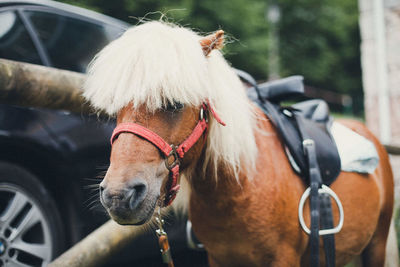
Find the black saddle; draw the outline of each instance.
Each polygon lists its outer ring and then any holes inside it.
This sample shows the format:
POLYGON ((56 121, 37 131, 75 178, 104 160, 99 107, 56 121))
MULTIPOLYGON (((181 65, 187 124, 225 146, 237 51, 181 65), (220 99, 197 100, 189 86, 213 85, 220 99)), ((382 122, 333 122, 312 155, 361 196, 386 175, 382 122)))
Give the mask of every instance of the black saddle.
POLYGON ((308 177, 309 168, 308 161, 303 148, 303 139, 312 139, 315 143, 317 162, 319 166, 323 184, 329 185, 336 179, 340 172, 341 168, 340 159, 336 145, 330 133, 329 129, 333 120, 329 114, 329 108, 325 101, 317 99, 300 102, 290 106, 282 106, 280 101, 289 100, 304 95, 303 76, 294 76, 272 82, 268 82, 258 85, 250 75, 238 72, 238 76, 254 87, 248 88, 248 97, 255 102, 265 113, 273 123, 277 130, 286 148, 287 155, 294 170, 309 184, 308 177))
MULTIPOLYGON (((299 96, 303 96, 304 92, 303 77, 296 75, 298 76, 293 76, 275 81, 267 82, 257 85, 261 98, 267 100, 271 102, 278 103, 285 100, 292 99, 299 96)), ((252 83, 253 87, 249 88, 248 93, 248 97, 254 101, 258 101, 258 95, 255 88, 252 83)))
MULTIPOLYGON (((308 100, 287 107, 281 105, 281 100, 290 100, 294 97, 304 94, 303 76, 295 76, 272 82, 257 85, 253 78, 247 73, 238 71, 238 76, 254 87, 248 90, 249 98, 256 102, 272 122, 276 128, 286 148, 287 155, 292 166, 309 186, 311 224, 310 229, 310 260, 311 266, 319 266, 319 246, 320 238, 319 229, 333 229, 333 217, 330 196, 324 192, 320 194, 319 190, 324 184, 329 186, 339 175, 341 168, 340 159, 336 145, 329 131, 332 121, 327 104, 322 100, 308 100)), ((323 236, 326 265, 330 267, 335 267, 335 240, 333 234, 323 236)))

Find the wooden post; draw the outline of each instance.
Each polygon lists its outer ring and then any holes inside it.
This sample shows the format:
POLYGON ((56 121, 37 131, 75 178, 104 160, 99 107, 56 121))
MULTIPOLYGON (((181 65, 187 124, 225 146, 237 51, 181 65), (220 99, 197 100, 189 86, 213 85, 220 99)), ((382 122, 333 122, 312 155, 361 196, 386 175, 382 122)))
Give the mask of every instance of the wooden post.
POLYGON ((64 109, 72 112, 89 114, 94 113, 81 94, 80 88, 83 84, 84 79, 84 75, 79 73, 20 62, 0 59, 0 103, 31 107, 38 107, 54 109, 64 109))
POLYGON ((132 240, 141 235, 150 229, 147 225, 137 226, 122 226, 110 220, 83 239, 48 265, 50 267, 80 267, 99 266, 103 264, 113 255, 132 241, 132 240))

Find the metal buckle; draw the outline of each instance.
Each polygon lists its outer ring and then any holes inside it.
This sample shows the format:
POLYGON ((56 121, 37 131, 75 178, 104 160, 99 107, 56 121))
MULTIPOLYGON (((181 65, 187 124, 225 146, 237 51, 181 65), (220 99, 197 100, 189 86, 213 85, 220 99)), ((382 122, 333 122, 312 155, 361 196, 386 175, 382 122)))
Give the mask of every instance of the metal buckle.
MULTIPOLYGON (((204 119, 205 119, 205 120, 208 124, 208 119, 207 114, 204 108, 204 106, 202 106, 200 110, 200 114, 199 117, 200 121, 204 119)), ((203 105, 205 105, 204 103, 203 105)))
POLYGON ((312 146, 316 145, 315 144, 314 140, 310 139, 304 139, 302 143, 303 147, 303 152, 306 153, 307 153, 306 148, 307 147, 312 146))
POLYGON ((166 233, 163 228, 164 220, 162 219, 161 212, 161 206, 158 206, 157 212, 155 218, 158 228, 157 230, 156 228, 156 232, 159 237, 163 235, 166 235, 166 233))
MULTIPOLYGON (((329 229, 327 229, 319 230, 319 235, 321 236, 331 234, 335 234, 341 231, 341 230, 343 226, 344 218, 344 214, 343 207, 338 197, 332 189, 325 185, 322 185, 320 189, 318 191, 319 194, 325 193, 331 196, 335 201, 338 207, 339 211, 339 222, 337 226, 333 228, 329 229)), ((310 194, 310 187, 308 187, 303 194, 300 200, 298 211, 299 221, 302 228, 306 233, 310 235, 311 231, 310 230, 306 225, 304 220, 303 213, 304 205, 306 200, 310 194)))
POLYGON ((179 156, 176 150, 177 148, 177 146, 173 145, 171 145, 172 150, 171 151, 167 157, 165 159, 165 165, 167 169, 171 171, 175 166, 180 164, 179 156), (169 160, 172 155, 174 158, 174 160, 170 165, 169 160))
POLYGON ((306 140, 302 140, 304 141, 302 142, 304 147, 314 145, 314 140, 310 139, 304 139, 306 140))
POLYGON ((172 258, 172 257, 167 234, 164 230, 163 227, 164 221, 161 217, 161 208, 159 205, 158 210, 156 217, 156 223, 158 224, 158 228, 156 231, 156 233, 159 239, 159 243, 161 255, 163 262, 164 263, 169 265, 167 266, 170 266, 171 262, 173 267, 172 258))

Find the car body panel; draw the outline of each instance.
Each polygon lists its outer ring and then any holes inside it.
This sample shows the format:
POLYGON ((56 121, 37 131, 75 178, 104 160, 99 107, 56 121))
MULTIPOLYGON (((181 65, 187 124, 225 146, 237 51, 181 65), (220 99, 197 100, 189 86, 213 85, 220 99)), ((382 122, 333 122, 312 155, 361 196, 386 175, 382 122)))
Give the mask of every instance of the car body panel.
POLYGON ((11 7, 15 7, 22 8, 25 6, 36 6, 41 7, 52 8, 56 12, 68 13, 77 15, 87 19, 90 19, 101 23, 105 23, 116 26, 115 27, 127 28, 131 25, 122 21, 99 13, 86 9, 75 6, 70 5, 59 2, 43 0, 0 0, 0 8, 11 7))
POLYGON ((59 155, 63 159, 90 155, 92 149, 99 150, 105 152, 110 151, 109 139, 116 122, 112 120, 106 123, 99 121, 96 116, 90 117, 79 115, 64 111, 58 111, 42 109, 29 108, 7 105, 0 105, 0 139, 11 138, 16 140, 23 139, 44 149, 53 151, 59 155))

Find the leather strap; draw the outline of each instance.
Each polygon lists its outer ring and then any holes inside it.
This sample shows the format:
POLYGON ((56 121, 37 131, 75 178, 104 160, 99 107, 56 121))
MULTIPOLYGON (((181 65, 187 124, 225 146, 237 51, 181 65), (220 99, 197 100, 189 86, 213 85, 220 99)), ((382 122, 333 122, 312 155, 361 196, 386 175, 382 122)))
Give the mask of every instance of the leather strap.
MULTIPOLYGON (((308 160, 309 168, 310 196, 311 229, 310 240, 310 251, 311 249, 310 262, 312 267, 316 267, 320 266, 319 253, 319 239, 320 222, 323 229, 329 228, 333 228, 333 218, 330 197, 323 194, 321 196, 318 191, 322 184, 322 181, 319 167, 316 156, 315 144, 305 130, 302 122, 303 118, 295 113, 294 113, 298 127, 303 139, 303 147, 308 160)), ((327 267, 335 267, 335 248, 334 235, 323 235, 325 258, 327 267)))
MULTIPOLYGON (((320 194, 320 202, 321 218, 320 222, 321 226, 321 229, 331 229, 334 227, 332 210, 331 199, 328 194, 320 194)), ((325 257, 326 267, 335 267, 335 244, 334 233, 329 235, 324 235, 323 238, 325 257)))
POLYGON ((320 214, 320 210, 319 195, 318 190, 322 184, 321 181, 319 169, 316 163, 314 142, 312 144, 304 146, 306 152, 306 156, 308 157, 309 166, 310 192, 310 202, 311 224, 310 244, 311 254, 311 267, 319 267, 319 244, 320 214))
MULTIPOLYGON (((318 267, 320 262, 319 257, 319 239, 320 219, 322 215, 321 226, 324 228, 333 228, 332 210, 329 197, 329 206, 325 201, 320 198, 318 191, 322 184, 322 181, 319 167, 316 156, 315 143, 312 141, 312 144, 308 146, 303 146, 308 165, 308 172, 302 174, 308 176, 310 187, 310 205, 311 221, 310 248, 311 252, 310 261, 312 267, 318 267), (320 206, 322 206, 322 214, 320 214, 320 206), (330 223, 332 220, 332 226, 330 223)), ((261 99, 259 105, 276 127, 279 132, 284 128, 279 115, 273 105, 268 101, 261 99)), ((326 262, 327 267, 335 267, 335 248, 334 235, 328 235, 323 237, 326 262)), ((294 111, 292 113, 297 124, 297 127, 300 133, 302 140, 311 139, 304 127, 302 122, 303 118, 294 111)))

